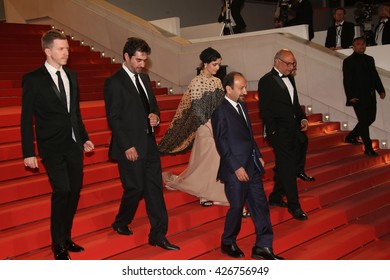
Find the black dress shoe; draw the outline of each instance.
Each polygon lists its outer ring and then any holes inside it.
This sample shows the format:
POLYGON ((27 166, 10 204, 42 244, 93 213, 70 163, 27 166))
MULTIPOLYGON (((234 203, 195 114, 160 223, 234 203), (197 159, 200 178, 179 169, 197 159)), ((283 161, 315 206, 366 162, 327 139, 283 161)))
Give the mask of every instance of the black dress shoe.
POLYGON ((71 240, 70 240, 66 242, 65 243, 65 249, 71 252, 80 252, 84 251, 84 248, 75 243, 71 240))
POLYGON ((362 144, 362 143, 358 141, 354 138, 350 138, 346 137, 345 139, 345 143, 353 144, 354 145, 358 145, 362 144))
POLYGON ((299 178, 305 181, 313 181, 316 179, 313 177, 309 176, 303 172, 301 173, 296 174, 297 178, 299 178))
POLYGON ((129 226, 121 226, 117 227, 113 227, 114 231, 116 231, 118 234, 123 235, 131 235, 134 233, 127 227, 129 226))
POLYGON ((162 248, 166 250, 180 250, 180 247, 170 243, 167 239, 164 239, 160 241, 149 241, 149 244, 153 246, 157 246, 162 248))
POLYGON ((251 257, 255 259, 274 260, 283 260, 285 259, 281 257, 274 254, 272 249, 270 248, 264 247, 260 247, 254 246, 252 249, 252 253, 251 257))
POLYGON ((269 205, 272 206, 276 206, 280 207, 287 208, 287 203, 285 201, 281 200, 282 201, 269 201, 269 205))
POLYGON ((375 157, 379 156, 379 154, 373 150, 368 150, 364 152, 364 154, 370 157, 375 157))
POLYGON ((298 208, 299 209, 291 210, 289 208, 288 212, 292 215, 294 219, 301 220, 307 220, 308 218, 308 216, 302 209, 298 208))
POLYGON ((223 243, 221 243, 221 252, 224 254, 226 254, 231 257, 236 258, 242 258, 245 256, 244 254, 239 247, 235 243, 233 244, 228 245, 223 243))
POLYGON ((68 252, 64 246, 60 245, 54 245, 53 244, 52 249, 54 255, 54 259, 57 260, 71 260, 71 259, 68 252))

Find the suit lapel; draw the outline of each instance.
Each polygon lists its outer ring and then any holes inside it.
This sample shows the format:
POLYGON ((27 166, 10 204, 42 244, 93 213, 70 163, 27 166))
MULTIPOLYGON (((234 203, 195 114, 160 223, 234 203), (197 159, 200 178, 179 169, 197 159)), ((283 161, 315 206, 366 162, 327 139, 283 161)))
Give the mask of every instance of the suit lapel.
POLYGON ((70 100, 69 104, 70 108, 69 107, 69 112, 74 108, 72 108, 73 106, 71 105, 75 104, 75 99, 77 90, 77 86, 76 79, 75 81, 73 74, 72 76, 66 68, 64 68, 64 70, 68 78, 69 82, 69 87, 70 93, 69 91, 70 96, 70 100))
MULTIPOLYGON (((139 95, 138 91, 137 89, 130 77, 124 69, 122 67, 120 74, 121 72, 122 80, 123 84, 125 88, 129 90, 129 92, 133 94, 137 94, 138 97, 139 95)), ((140 103, 142 103, 141 99, 139 98, 140 103)))
MULTIPOLYGON (((228 110, 232 116, 233 114, 235 118, 244 126, 248 129, 248 126, 242 118, 238 112, 236 108, 233 107, 233 106, 228 100, 224 99, 225 106, 227 106, 228 110)), ((243 107, 245 106, 242 106, 245 117, 249 120, 247 115, 243 107)))
POLYGON ((43 67, 41 68, 47 80, 50 85, 50 86, 58 98, 62 105, 60 93, 57 87, 50 74, 46 68, 45 66, 41 66, 43 67))
POLYGON ((252 127, 251 129, 251 124, 248 111, 245 103, 240 103, 243 110, 243 112, 246 118, 246 126, 252 136, 253 136, 252 127))
POLYGON ((152 89, 150 83, 146 81, 143 74, 140 74, 139 76, 141 79, 145 87, 147 96, 149 101, 149 104, 151 99, 150 93, 151 95, 152 89))
MULTIPOLYGON (((272 69, 272 76, 273 78, 281 89, 282 89, 283 92, 285 97, 288 98, 289 101, 292 105, 290 94, 287 87, 280 76, 279 77, 279 73, 274 69, 272 69)), ((289 78, 290 81, 294 89, 294 96, 295 94, 295 82, 291 79, 289 78)), ((295 95, 294 98, 295 100, 295 95)))

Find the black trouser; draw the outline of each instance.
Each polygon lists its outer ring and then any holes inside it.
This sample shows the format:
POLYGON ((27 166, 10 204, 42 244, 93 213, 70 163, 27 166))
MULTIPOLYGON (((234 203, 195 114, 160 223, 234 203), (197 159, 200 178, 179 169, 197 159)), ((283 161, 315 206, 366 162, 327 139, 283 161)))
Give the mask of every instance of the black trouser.
POLYGON ((347 138, 354 139, 359 136, 360 136, 363 142, 365 147, 365 151, 373 150, 372 143, 369 132, 369 126, 375 121, 376 117, 376 101, 370 102, 370 104, 357 102, 353 107, 356 115, 358 119, 358 122, 352 131, 348 134, 347 138))
POLYGON ((301 140, 305 138, 307 140, 307 136, 298 130, 297 130, 291 134, 286 135, 284 134, 280 135, 277 133, 269 139, 275 153, 275 184, 272 192, 269 197, 269 200, 277 202, 281 201, 285 194, 287 198, 288 209, 295 210, 301 208, 299 201, 296 174, 301 171, 297 165, 297 154, 303 155, 301 149, 305 151, 304 156, 306 158, 307 141, 304 146, 300 145, 301 140))
POLYGON ((77 143, 73 142, 65 153, 47 155, 43 160, 49 179, 52 188, 51 205, 51 229, 52 245, 64 245, 64 242, 71 239, 71 231, 73 223, 73 219, 76 212, 81 190, 83 177, 83 152, 80 148, 77 143))
POLYGON ((155 140, 153 135, 147 136, 147 153, 144 158, 141 158, 134 162, 127 160, 118 160, 118 166, 123 189, 123 193, 118 213, 112 226, 115 228, 121 226, 126 226, 132 222, 134 217, 140 200, 144 198, 147 212, 151 227, 149 235, 149 241, 157 242, 164 239, 168 229, 168 220, 166 207, 163 195, 160 158, 155 140))
POLYGON ((256 241, 255 246, 272 248, 273 242, 273 234, 272 225, 270 219, 270 213, 269 208, 264 190, 260 172, 256 166, 252 165, 254 169, 253 177, 247 182, 240 182, 234 177, 230 180, 224 182, 224 188, 230 206, 225 219, 224 231, 222 237, 222 242, 227 245, 234 244, 241 228, 242 212, 245 202, 248 207, 255 225, 256 241))

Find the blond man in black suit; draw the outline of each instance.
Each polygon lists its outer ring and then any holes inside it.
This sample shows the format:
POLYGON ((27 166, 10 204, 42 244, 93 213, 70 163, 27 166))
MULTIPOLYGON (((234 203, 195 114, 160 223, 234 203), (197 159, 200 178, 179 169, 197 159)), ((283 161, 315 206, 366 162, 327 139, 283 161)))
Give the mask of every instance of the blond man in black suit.
POLYGON ((80 252, 85 249, 72 241, 71 232, 73 220, 77 207, 82 185, 83 171, 83 150, 88 153, 94 149, 94 145, 89 139, 80 114, 77 75, 65 66, 69 56, 69 46, 66 36, 57 30, 50 30, 42 36, 42 48, 46 56, 46 63, 39 68, 25 75, 22 82, 23 92, 22 103, 21 126, 22 147, 25 166, 33 169, 38 168, 38 161, 34 146, 34 125, 33 121, 35 117, 35 131, 39 154, 46 169, 52 189, 51 206, 51 227, 52 249, 55 259, 62 260, 70 260, 69 252, 80 252))

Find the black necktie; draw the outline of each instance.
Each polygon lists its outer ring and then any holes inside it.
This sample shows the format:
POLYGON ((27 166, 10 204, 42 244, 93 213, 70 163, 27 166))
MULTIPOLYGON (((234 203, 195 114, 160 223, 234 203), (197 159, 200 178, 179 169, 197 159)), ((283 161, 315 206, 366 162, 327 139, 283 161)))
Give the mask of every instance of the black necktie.
POLYGON ((241 116, 246 125, 247 126, 248 126, 247 122, 244 116, 243 112, 241 108, 241 106, 239 103, 236 105, 240 116, 241 116))
MULTIPOLYGON (((139 75, 135 73, 135 77, 136 85, 142 101, 146 114, 149 115, 150 111, 150 107, 148 99, 144 90, 139 80, 139 75)), ((153 130, 151 126, 148 117, 147 119, 148 133, 153 132, 153 130)))
POLYGON ((149 102, 147 98, 146 94, 139 80, 139 75, 137 74, 135 74, 135 79, 137 88, 139 93, 145 110, 147 114, 148 116, 150 112, 150 107, 149 102))
POLYGON ((58 84, 60 95, 61 101, 67 109, 67 102, 65 89, 63 81, 61 77, 61 75, 60 71, 57 71, 56 74, 58 78, 58 84))

